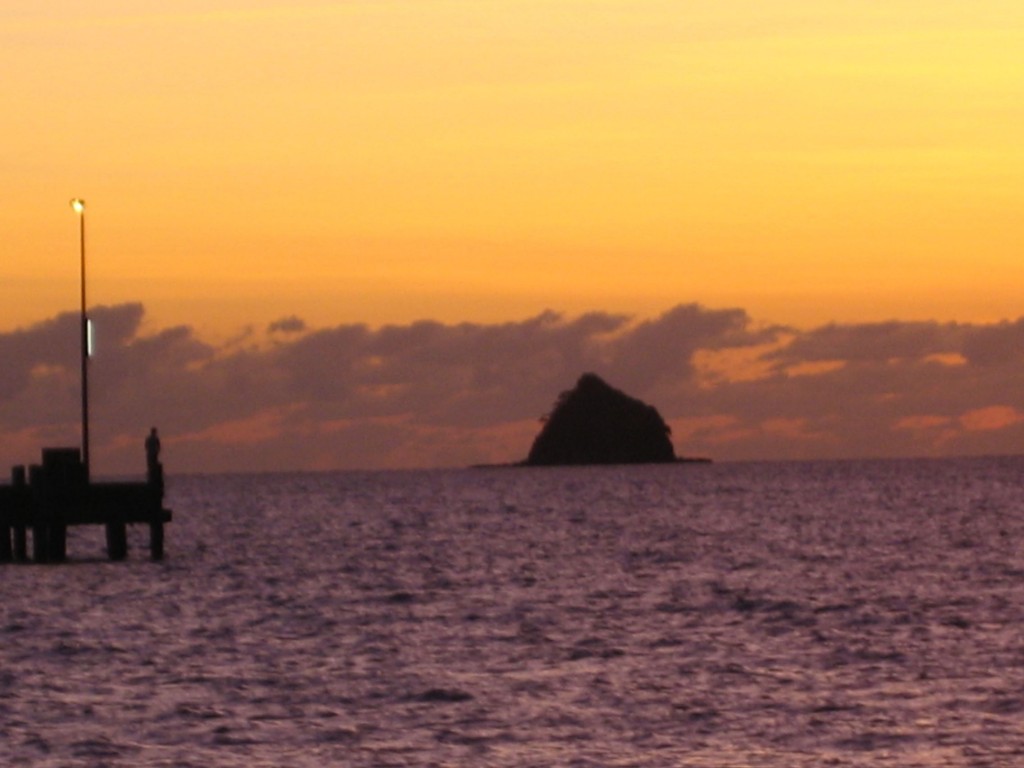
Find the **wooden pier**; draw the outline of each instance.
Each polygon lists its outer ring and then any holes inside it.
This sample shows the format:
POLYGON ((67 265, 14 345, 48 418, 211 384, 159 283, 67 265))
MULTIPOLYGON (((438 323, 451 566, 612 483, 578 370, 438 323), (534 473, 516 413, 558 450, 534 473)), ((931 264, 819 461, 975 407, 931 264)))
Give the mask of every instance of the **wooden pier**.
POLYGON ((61 562, 67 559, 67 527, 75 525, 105 525, 108 556, 112 560, 123 560, 127 555, 127 524, 148 524, 150 532, 150 550, 152 559, 161 560, 164 554, 164 525, 172 520, 172 511, 163 508, 164 487, 162 465, 154 461, 149 464, 146 482, 90 482, 79 448, 50 448, 42 450, 42 463, 31 467, 15 466, 12 470, 10 485, 0 485, 0 562, 29 562, 28 536, 31 532, 31 560, 37 563, 61 562))

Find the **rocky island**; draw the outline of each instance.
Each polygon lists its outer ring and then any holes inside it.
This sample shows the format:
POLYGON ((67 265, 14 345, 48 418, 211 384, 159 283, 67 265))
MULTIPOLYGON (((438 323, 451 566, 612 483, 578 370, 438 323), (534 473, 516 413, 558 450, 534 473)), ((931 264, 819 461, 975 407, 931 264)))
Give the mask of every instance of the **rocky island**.
POLYGON ((531 466, 607 464, 666 463, 677 461, 670 435, 671 430, 655 408, 612 387, 595 374, 587 373, 580 377, 574 388, 561 394, 534 441, 524 465, 531 466))

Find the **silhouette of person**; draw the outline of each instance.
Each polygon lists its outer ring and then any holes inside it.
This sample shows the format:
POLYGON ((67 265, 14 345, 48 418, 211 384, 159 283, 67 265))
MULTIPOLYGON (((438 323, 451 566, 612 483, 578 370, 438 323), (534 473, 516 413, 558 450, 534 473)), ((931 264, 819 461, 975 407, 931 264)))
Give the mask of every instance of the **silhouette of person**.
POLYGON ((152 427, 145 441, 145 448, 147 460, 147 469, 150 474, 153 475, 159 466, 159 456, 161 449, 161 445, 156 426, 152 427))

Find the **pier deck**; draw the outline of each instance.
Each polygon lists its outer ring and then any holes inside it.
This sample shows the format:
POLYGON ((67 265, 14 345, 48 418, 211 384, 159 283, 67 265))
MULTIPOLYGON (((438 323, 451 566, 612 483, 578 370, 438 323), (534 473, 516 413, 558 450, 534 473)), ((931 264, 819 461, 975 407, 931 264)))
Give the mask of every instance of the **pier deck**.
POLYGON ((28 473, 22 465, 12 468, 12 484, 0 486, 0 562, 28 562, 27 534, 31 533, 33 562, 61 562, 67 558, 66 535, 67 527, 77 525, 105 525, 108 555, 114 561, 127 557, 127 524, 147 524, 150 528, 150 553, 154 560, 162 559, 164 552, 164 525, 172 520, 172 512, 163 507, 163 476, 161 464, 150 465, 145 482, 92 482, 87 479, 78 449, 43 449, 43 464, 30 466, 28 473))

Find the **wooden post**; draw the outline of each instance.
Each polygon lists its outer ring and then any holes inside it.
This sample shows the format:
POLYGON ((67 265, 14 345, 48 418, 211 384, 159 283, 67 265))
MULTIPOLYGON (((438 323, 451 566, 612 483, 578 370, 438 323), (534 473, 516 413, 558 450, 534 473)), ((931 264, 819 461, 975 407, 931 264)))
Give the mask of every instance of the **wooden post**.
POLYGON ((14 519, 17 513, 25 487, 25 466, 14 466, 12 470, 11 494, 9 498, 10 502, 10 509, 0 510, 0 562, 9 562, 13 561, 14 551, 12 545, 12 537, 14 526, 14 519))
MULTIPOLYGON (((23 518, 15 520, 12 527, 13 543, 13 557, 15 562, 27 562, 27 542, 26 529, 23 518)), ((17 506, 26 505, 29 493, 25 466, 19 465, 12 468, 12 485, 19 499, 17 506)))
POLYGON ((11 562, 13 558, 12 537, 12 528, 5 519, 0 521, 0 562, 6 563, 11 562))
POLYGON ((85 466, 78 448, 44 448, 42 454, 42 465, 41 482, 36 497, 38 504, 36 512, 41 521, 34 534, 35 550, 39 561, 61 562, 66 559, 67 517, 72 508, 77 508, 84 504, 88 488, 85 466), (45 540, 40 543, 35 540, 41 537, 45 540), (42 554, 42 561, 37 555, 42 554))
POLYGON ((29 470, 29 482, 31 493, 31 513, 28 527, 32 529, 32 560, 38 563, 46 562, 48 536, 45 521, 45 475, 42 465, 30 465, 29 470))
POLYGON ((155 561, 163 560, 164 554, 164 525, 162 520, 157 519, 150 523, 150 541, 151 559, 155 561))
POLYGON ((13 529, 13 552, 15 562, 25 563, 28 559, 27 548, 27 533, 25 525, 15 525, 13 529))
POLYGON ((147 468, 147 479, 150 495, 150 545, 151 559, 157 561, 162 560, 164 556, 164 528, 162 504, 164 491, 163 466, 159 461, 149 460, 147 468))
MULTIPOLYGON (((16 562, 27 562, 28 558, 27 539, 27 529, 23 518, 15 524, 13 530, 13 538, 14 558, 16 562)), ((23 499, 31 499, 30 491, 25 480, 24 468, 22 468, 20 479, 17 474, 12 474, 12 478, 19 487, 23 488, 23 499)), ((29 468, 29 483, 34 474, 38 472, 38 466, 33 466, 29 468)))
POLYGON ((32 526, 33 561, 37 563, 45 563, 49 561, 49 528, 44 519, 40 516, 32 526))
POLYGON ((12 478, 11 493, 6 496, 7 505, 5 509, 4 497, 0 496, 0 562, 10 562, 13 557, 12 542, 11 538, 13 518, 16 513, 16 509, 18 505, 17 492, 14 482, 14 472, 12 468, 12 478))
POLYGON ((67 526, 56 520, 51 520, 48 529, 48 557, 50 562, 64 562, 67 558, 67 526))
POLYGON ((105 524, 108 556, 110 560, 115 561, 124 560, 127 556, 127 525, 123 522, 109 522, 105 524))

